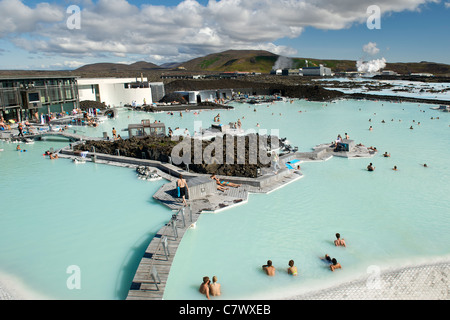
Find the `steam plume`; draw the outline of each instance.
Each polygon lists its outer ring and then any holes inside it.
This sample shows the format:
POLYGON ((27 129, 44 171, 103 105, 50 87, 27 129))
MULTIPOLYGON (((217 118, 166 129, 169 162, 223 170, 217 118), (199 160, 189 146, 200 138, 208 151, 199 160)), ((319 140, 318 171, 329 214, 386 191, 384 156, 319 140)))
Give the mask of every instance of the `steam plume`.
POLYGON ((279 57, 272 68, 274 70, 279 69, 292 68, 293 66, 293 62, 292 58, 285 57, 283 56, 279 56, 279 57))
POLYGON ((356 65, 358 72, 363 72, 371 74, 373 74, 386 67, 386 61, 385 57, 380 59, 376 59, 368 61, 364 61, 360 60, 357 61, 356 65))

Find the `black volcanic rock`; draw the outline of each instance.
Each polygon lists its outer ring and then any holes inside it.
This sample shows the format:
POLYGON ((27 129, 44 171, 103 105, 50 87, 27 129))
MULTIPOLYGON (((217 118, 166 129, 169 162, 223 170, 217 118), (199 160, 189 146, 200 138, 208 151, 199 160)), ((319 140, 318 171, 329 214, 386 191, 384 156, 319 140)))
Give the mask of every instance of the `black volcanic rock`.
MULTIPOLYGON (((112 155, 117 155, 134 158, 143 159, 154 160, 166 163, 171 162, 181 168, 186 169, 186 161, 178 163, 174 158, 179 157, 180 160, 185 154, 185 150, 190 150, 190 156, 186 153, 189 164, 189 171, 202 174, 214 174, 228 176, 251 177, 257 177, 257 173, 258 169, 270 166, 269 155, 267 151, 271 144, 272 140, 270 136, 260 136, 256 134, 251 134, 243 137, 229 136, 223 139, 218 138, 211 141, 205 140, 196 140, 188 138, 179 137, 180 141, 174 141, 168 137, 161 137, 151 136, 143 138, 138 138, 134 137, 130 139, 114 141, 87 141, 83 144, 78 145, 74 147, 74 151, 88 151, 92 152, 95 147, 95 152, 112 155), (233 140, 233 149, 227 149, 227 144, 233 140), (178 146, 178 155, 173 149, 178 146), (201 160, 196 164, 199 155, 201 160), (214 148, 222 144, 222 148, 214 148), (179 148, 184 144, 185 148, 179 148), (216 154, 216 152, 222 152, 222 154, 216 154), (218 161, 212 160, 213 158, 218 159, 218 161), (239 150, 243 150, 242 154, 239 150)), ((273 142, 278 138, 274 138, 273 142)))
POLYGON ((274 75, 272 82, 259 82, 247 80, 222 79, 214 80, 175 80, 165 85, 166 92, 203 90, 226 89, 233 89, 237 90, 243 88, 251 88, 257 93, 258 91, 265 92, 269 94, 279 94, 287 97, 305 99, 313 101, 327 101, 339 98, 345 95, 344 93, 334 90, 328 90, 319 85, 302 84, 292 85, 294 84, 288 85, 282 82, 282 79, 278 80, 274 75))
POLYGON ((98 109, 103 110, 107 108, 107 106, 103 103, 102 103, 95 101, 87 100, 83 100, 85 101, 80 101, 80 109, 84 111, 86 111, 89 109, 98 109))

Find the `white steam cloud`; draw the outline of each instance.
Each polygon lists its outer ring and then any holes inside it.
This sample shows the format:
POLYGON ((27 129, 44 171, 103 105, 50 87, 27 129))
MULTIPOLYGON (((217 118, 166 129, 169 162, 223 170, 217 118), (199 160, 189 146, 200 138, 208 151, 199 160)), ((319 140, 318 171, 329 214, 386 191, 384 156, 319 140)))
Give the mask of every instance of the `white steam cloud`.
POLYGON ((292 68, 293 66, 293 59, 291 58, 286 57, 282 56, 279 56, 272 69, 274 70, 279 69, 292 68))
MULTIPOLYGON (((382 69, 386 67, 386 58, 374 59, 368 61, 364 61, 363 58, 362 58, 357 61, 356 65, 358 72, 362 72, 368 74, 374 74, 378 72, 382 69)), ((375 42, 369 42, 363 46, 363 52, 368 55, 373 56, 377 55, 380 51, 380 50, 375 42)))
POLYGON ((363 73, 373 74, 386 67, 386 61, 385 57, 380 59, 376 59, 368 61, 363 61, 361 60, 357 61, 356 65, 358 72, 365 72, 363 73))

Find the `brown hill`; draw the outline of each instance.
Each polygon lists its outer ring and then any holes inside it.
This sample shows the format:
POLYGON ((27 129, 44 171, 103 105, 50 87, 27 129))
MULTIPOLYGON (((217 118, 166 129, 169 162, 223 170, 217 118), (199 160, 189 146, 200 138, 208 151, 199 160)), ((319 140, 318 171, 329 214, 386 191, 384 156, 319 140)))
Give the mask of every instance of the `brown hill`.
POLYGON ((83 66, 73 71, 75 73, 96 73, 94 72, 102 73, 109 72, 113 73, 132 72, 143 71, 147 70, 158 69, 160 66, 148 62, 141 61, 129 65, 125 64, 117 63, 96 63, 83 66))
MULTIPOLYGON (((137 62, 132 64, 108 63, 97 63, 86 65, 75 70, 69 71, 38 71, 0 70, 0 76, 14 76, 19 74, 26 75, 51 75, 55 74, 74 75, 84 77, 139 77, 141 73, 151 81, 161 81, 161 74, 173 72, 181 75, 204 74, 222 72, 232 72, 236 71, 249 72, 256 72, 266 74, 270 73, 280 56, 270 52, 262 50, 229 50, 227 51, 210 54, 203 57, 196 58, 183 63, 172 63, 159 66, 155 64, 143 61, 137 62)), ((446 64, 422 61, 423 62, 393 63, 387 62, 386 70, 391 70, 403 75, 407 75, 410 73, 431 73, 437 76, 446 76, 450 75, 450 65, 446 64)), ((333 72, 356 71, 356 60, 321 59, 293 57, 290 61, 290 65, 294 68, 298 68, 307 66, 317 66, 321 64, 332 69, 333 72)))
MULTIPOLYGON (((386 65, 385 70, 391 70, 400 74, 421 73, 430 73, 436 75, 442 75, 440 76, 450 75, 450 65, 439 63, 421 61, 423 62, 387 62, 386 65)), ((353 60, 340 60, 324 59, 302 58, 293 58, 294 62, 294 67, 300 68, 306 66, 306 59, 308 62, 308 66, 317 66, 321 64, 332 69, 333 72, 357 71, 356 64, 357 61, 353 60)))
MULTIPOLYGON (((267 51, 259 50, 230 50, 222 52, 211 54, 191 60, 179 65, 191 72, 211 71, 220 72, 230 72, 234 71, 253 72, 269 73, 276 63, 280 56, 267 51)), ((450 74, 450 65, 439 63, 421 61, 423 62, 411 62, 405 63, 399 62, 387 63, 385 70, 391 70, 400 74, 419 73, 431 73, 435 75, 446 75, 450 74)), ((333 72, 356 71, 356 60, 321 59, 293 57, 290 64, 294 68, 300 68, 308 66, 318 66, 322 64, 327 67, 331 68, 333 72)))
POLYGON ((232 72, 236 71, 269 73, 279 56, 270 52, 262 50, 229 50, 223 52, 210 54, 206 56, 194 59, 181 64, 180 67, 182 67, 189 71, 211 71, 232 72))
POLYGON ((430 73, 436 75, 450 75, 450 65, 439 63, 429 62, 423 61, 421 62, 395 63, 387 63, 385 69, 394 71, 400 74, 419 73, 430 73))

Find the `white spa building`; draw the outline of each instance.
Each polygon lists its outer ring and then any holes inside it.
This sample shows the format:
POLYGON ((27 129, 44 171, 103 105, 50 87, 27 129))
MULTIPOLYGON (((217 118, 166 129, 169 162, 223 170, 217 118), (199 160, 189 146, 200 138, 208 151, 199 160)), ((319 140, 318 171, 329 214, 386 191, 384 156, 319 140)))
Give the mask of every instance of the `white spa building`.
POLYGON ((146 78, 77 78, 78 88, 79 100, 83 101, 87 100, 100 102, 104 103, 108 106, 114 107, 118 107, 126 105, 141 105, 146 104, 148 105, 158 101, 164 96, 164 85, 161 83, 149 83, 146 78))

